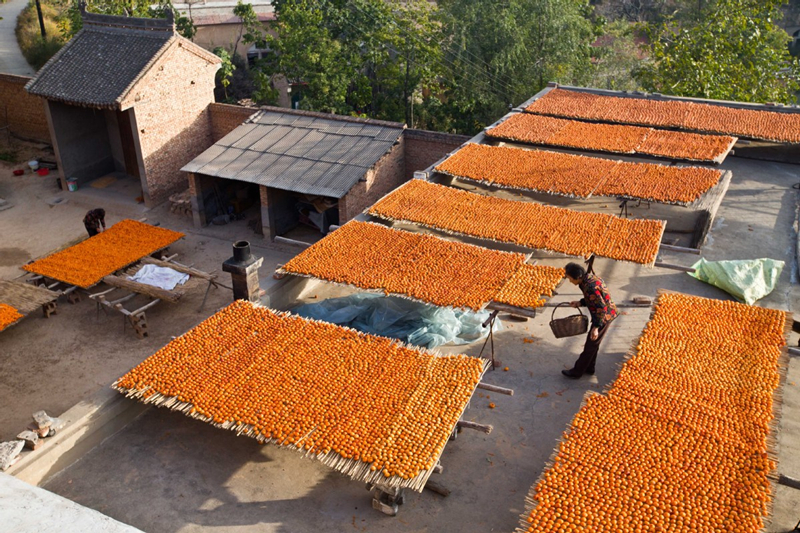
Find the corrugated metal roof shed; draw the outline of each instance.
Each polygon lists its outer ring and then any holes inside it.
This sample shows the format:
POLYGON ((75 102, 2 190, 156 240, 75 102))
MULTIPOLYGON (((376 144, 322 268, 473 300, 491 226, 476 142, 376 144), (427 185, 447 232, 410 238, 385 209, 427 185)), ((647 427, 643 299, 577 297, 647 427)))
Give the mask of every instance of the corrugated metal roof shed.
POLYGON ((402 125, 392 126, 347 121, 340 119, 297 115, 292 113, 262 110, 182 168, 183 171, 248 182, 295 192, 339 198, 343 197, 358 181, 398 140, 402 134, 402 125))

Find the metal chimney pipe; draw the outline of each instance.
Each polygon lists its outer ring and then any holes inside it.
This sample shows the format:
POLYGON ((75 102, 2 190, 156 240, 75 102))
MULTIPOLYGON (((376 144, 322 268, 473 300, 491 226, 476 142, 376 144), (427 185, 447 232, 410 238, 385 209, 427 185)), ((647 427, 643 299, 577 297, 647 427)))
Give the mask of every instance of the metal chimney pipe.
POLYGON ((263 258, 256 259, 252 254, 249 241, 236 241, 233 245, 233 256, 224 262, 222 266, 223 271, 231 273, 234 300, 242 299, 256 302, 260 300, 260 286, 258 276, 258 268, 263 264, 263 258))

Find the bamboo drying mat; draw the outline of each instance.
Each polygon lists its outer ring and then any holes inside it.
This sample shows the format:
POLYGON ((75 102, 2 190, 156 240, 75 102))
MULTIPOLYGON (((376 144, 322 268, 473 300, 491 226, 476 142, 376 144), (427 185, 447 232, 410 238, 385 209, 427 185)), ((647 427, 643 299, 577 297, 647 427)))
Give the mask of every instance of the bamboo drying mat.
POLYGON ((21 314, 26 315, 34 311, 43 305, 57 299, 60 295, 53 291, 27 283, 18 281, 8 281, 0 280, 0 303, 4 303, 18 310, 21 314))
MULTIPOLYGON (((777 362, 777 371, 780 378, 780 384, 773 393, 772 418, 769 424, 769 432, 765 443, 769 458, 777 464, 777 434, 780 423, 781 406, 783 401, 782 388, 785 383, 789 360, 787 348, 784 344, 777 362)), ((520 525, 514 533, 527 533, 537 526, 528 520, 538 505, 537 488, 544 479, 547 473, 555 464, 559 456, 561 448, 560 444, 564 439, 568 439, 570 434, 574 429, 573 420, 567 424, 567 430, 558 441, 559 443, 545 464, 545 468, 534 483, 525 499, 525 511, 520 517, 520 525)), ((598 395, 608 397, 614 391, 614 382, 606 386, 602 393, 591 391, 587 391, 577 413, 582 413, 589 399, 598 395)), ((637 356, 637 348, 641 336, 633 342, 620 367, 624 366, 626 362, 637 356)), ((767 513, 760 517, 763 521, 763 527, 759 531, 765 531, 772 518, 772 507, 770 499, 767 506, 767 513)), ((777 471, 773 470, 767 474, 771 494, 775 494, 778 476, 777 471)), ((661 417, 658 413, 640 405, 627 398, 624 402, 630 402, 632 406, 652 415, 661 417)), ((791 319, 787 313, 784 328, 784 337, 788 336, 791 329, 791 319)), ((673 294, 680 294, 663 289, 658 291, 658 295, 673 294)), ((658 309, 657 303, 650 315, 650 321, 656 316, 658 309)))
MULTIPOLYGON (((357 481, 379 484, 395 488, 408 488, 421 492, 433 471, 422 469, 414 477, 406 478, 394 475, 387 477, 381 469, 373 470, 370 463, 356 459, 346 458, 332 450, 325 453, 316 453, 306 450, 301 443, 295 445, 277 438, 270 438, 258 432, 252 425, 234 420, 215 421, 211 416, 207 416, 198 412, 188 398, 179 399, 175 396, 164 396, 152 386, 144 383, 138 384, 136 389, 120 386, 121 377, 111 387, 130 398, 134 398, 144 403, 179 411, 188 416, 206 422, 223 429, 234 431, 239 435, 243 434, 256 439, 262 443, 268 443, 301 452, 307 457, 311 457, 357 481)), ((428 356, 438 357, 435 353, 421 348, 407 345, 393 339, 389 339, 392 343, 428 356)), ((284 318, 296 318, 311 324, 331 325, 323 322, 296 317, 286 312, 268 311, 284 318)), ((455 420, 459 420, 468 406, 480 380, 479 378, 470 392, 470 398, 464 401, 455 420)), ((341 326, 334 326, 343 332, 355 333, 360 337, 375 337, 341 326)), ((443 452, 445 445, 433 455, 433 464, 437 463, 443 452)), ((488 368, 489 360, 482 360, 481 379, 488 368)), ((253 305, 248 303, 236 302, 231 306, 242 305, 253 305)), ((448 428, 448 435, 455 429, 455 421, 452 427, 448 428)), ((172 342, 183 342, 182 336, 172 342)), ((307 364, 314 365, 314 360, 308 360, 307 364)), ((247 335, 242 330, 241 335, 247 335)))

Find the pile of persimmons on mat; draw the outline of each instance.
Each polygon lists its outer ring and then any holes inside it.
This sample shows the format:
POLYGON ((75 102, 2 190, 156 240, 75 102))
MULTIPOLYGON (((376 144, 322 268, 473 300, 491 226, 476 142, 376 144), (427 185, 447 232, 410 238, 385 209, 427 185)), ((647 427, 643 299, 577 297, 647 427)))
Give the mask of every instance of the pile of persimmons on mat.
POLYGON ((605 395, 591 394, 571 423, 550 466, 532 490, 520 532, 571 532, 582 531, 617 533, 652 531, 695 533, 699 531, 760 532, 770 511, 771 485, 776 466, 774 453, 775 393, 780 381, 787 314, 781 311, 666 292, 659 297, 653 317, 644 330, 634 354, 605 395))
POLYGON ((544 296, 552 296, 557 286, 565 278, 565 272, 563 268, 559 268, 540 265, 523 264, 495 297, 493 301, 517 307, 537 308, 545 304, 544 296))
POLYGON ((652 265, 656 259, 666 222, 655 220, 638 220, 626 219, 607 214, 585 212, 522 201, 510 200, 477 194, 420 180, 412 180, 384 197, 366 211, 370 215, 394 221, 406 221, 457 234, 516 244, 526 247, 585 257, 591 254, 648 265, 652 265))
POLYGON ((504 188, 527 190, 580 198, 592 196, 622 196, 658 202, 685 205, 695 202, 706 192, 719 182, 723 172, 716 169, 697 167, 680 167, 646 163, 633 163, 541 150, 527 150, 521 148, 468 144, 435 168, 439 172, 452 176, 504 188))
POLYGON ((251 435, 261 440, 302 450, 317 456, 329 454, 362 463, 364 470, 382 476, 410 479, 432 469, 482 376, 484 361, 461 355, 437 356, 390 339, 364 334, 347 328, 277 312, 241 300, 231 304, 190 331, 177 338, 115 382, 114 388, 147 403, 165 405, 220 426, 227 423, 252 427, 251 435))
POLYGON ((115 224, 97 235, 59 252, 54 253, 44 258, 23 266, 24 270, 86 289, 99 282, 104 277, 135 262, 148 255, 168 246, 183 237, 185 234, 127 219, 115 224))
POLYGON ((488 137, 519 142, 623 154, 642 154, 672 159, 708 162, 721 162, 725 155, 736 141, 735 137, 681 132, 626 125, 592 123, 527 113, 519 113, 513 115, 499 125, 486 131, 488 137))
POLYGON ((674 100, 655 100, 643 98, 610 96, 563 89, 554 89, 530 104, 525 111, 538 114, 608 122, 683 129, 786 143, 800 143, 800 112, 780 112, 763 109, 747 109, 724 105, 674 100))
POLYGON ((279 271, 358 287, 407 297, 436 305, 477 310, 489 303, 527 258, 523 254, 497 251, 477 246, 445 240, 434 236, 391 229, 374 223, 351 221, 328 235, 287 262, 279 271))
POLYGON ((0 303, 0 331, 20 320, 23 316, 17 309, 11 306, 6 304, 0 303))

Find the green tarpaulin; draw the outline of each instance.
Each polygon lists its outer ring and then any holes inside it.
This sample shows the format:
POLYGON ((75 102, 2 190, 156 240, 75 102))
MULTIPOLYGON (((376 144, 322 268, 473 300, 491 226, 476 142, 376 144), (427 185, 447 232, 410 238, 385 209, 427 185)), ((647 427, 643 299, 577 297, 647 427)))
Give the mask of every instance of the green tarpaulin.
POLYGON ((721 261, 711 262, 701 258, 693 267, 696 271, 688 275, 724 290, 739 300, 751 305, 758 300, 773 291, 784 266, 784 262, 767 258, 751 260, 721 261))

